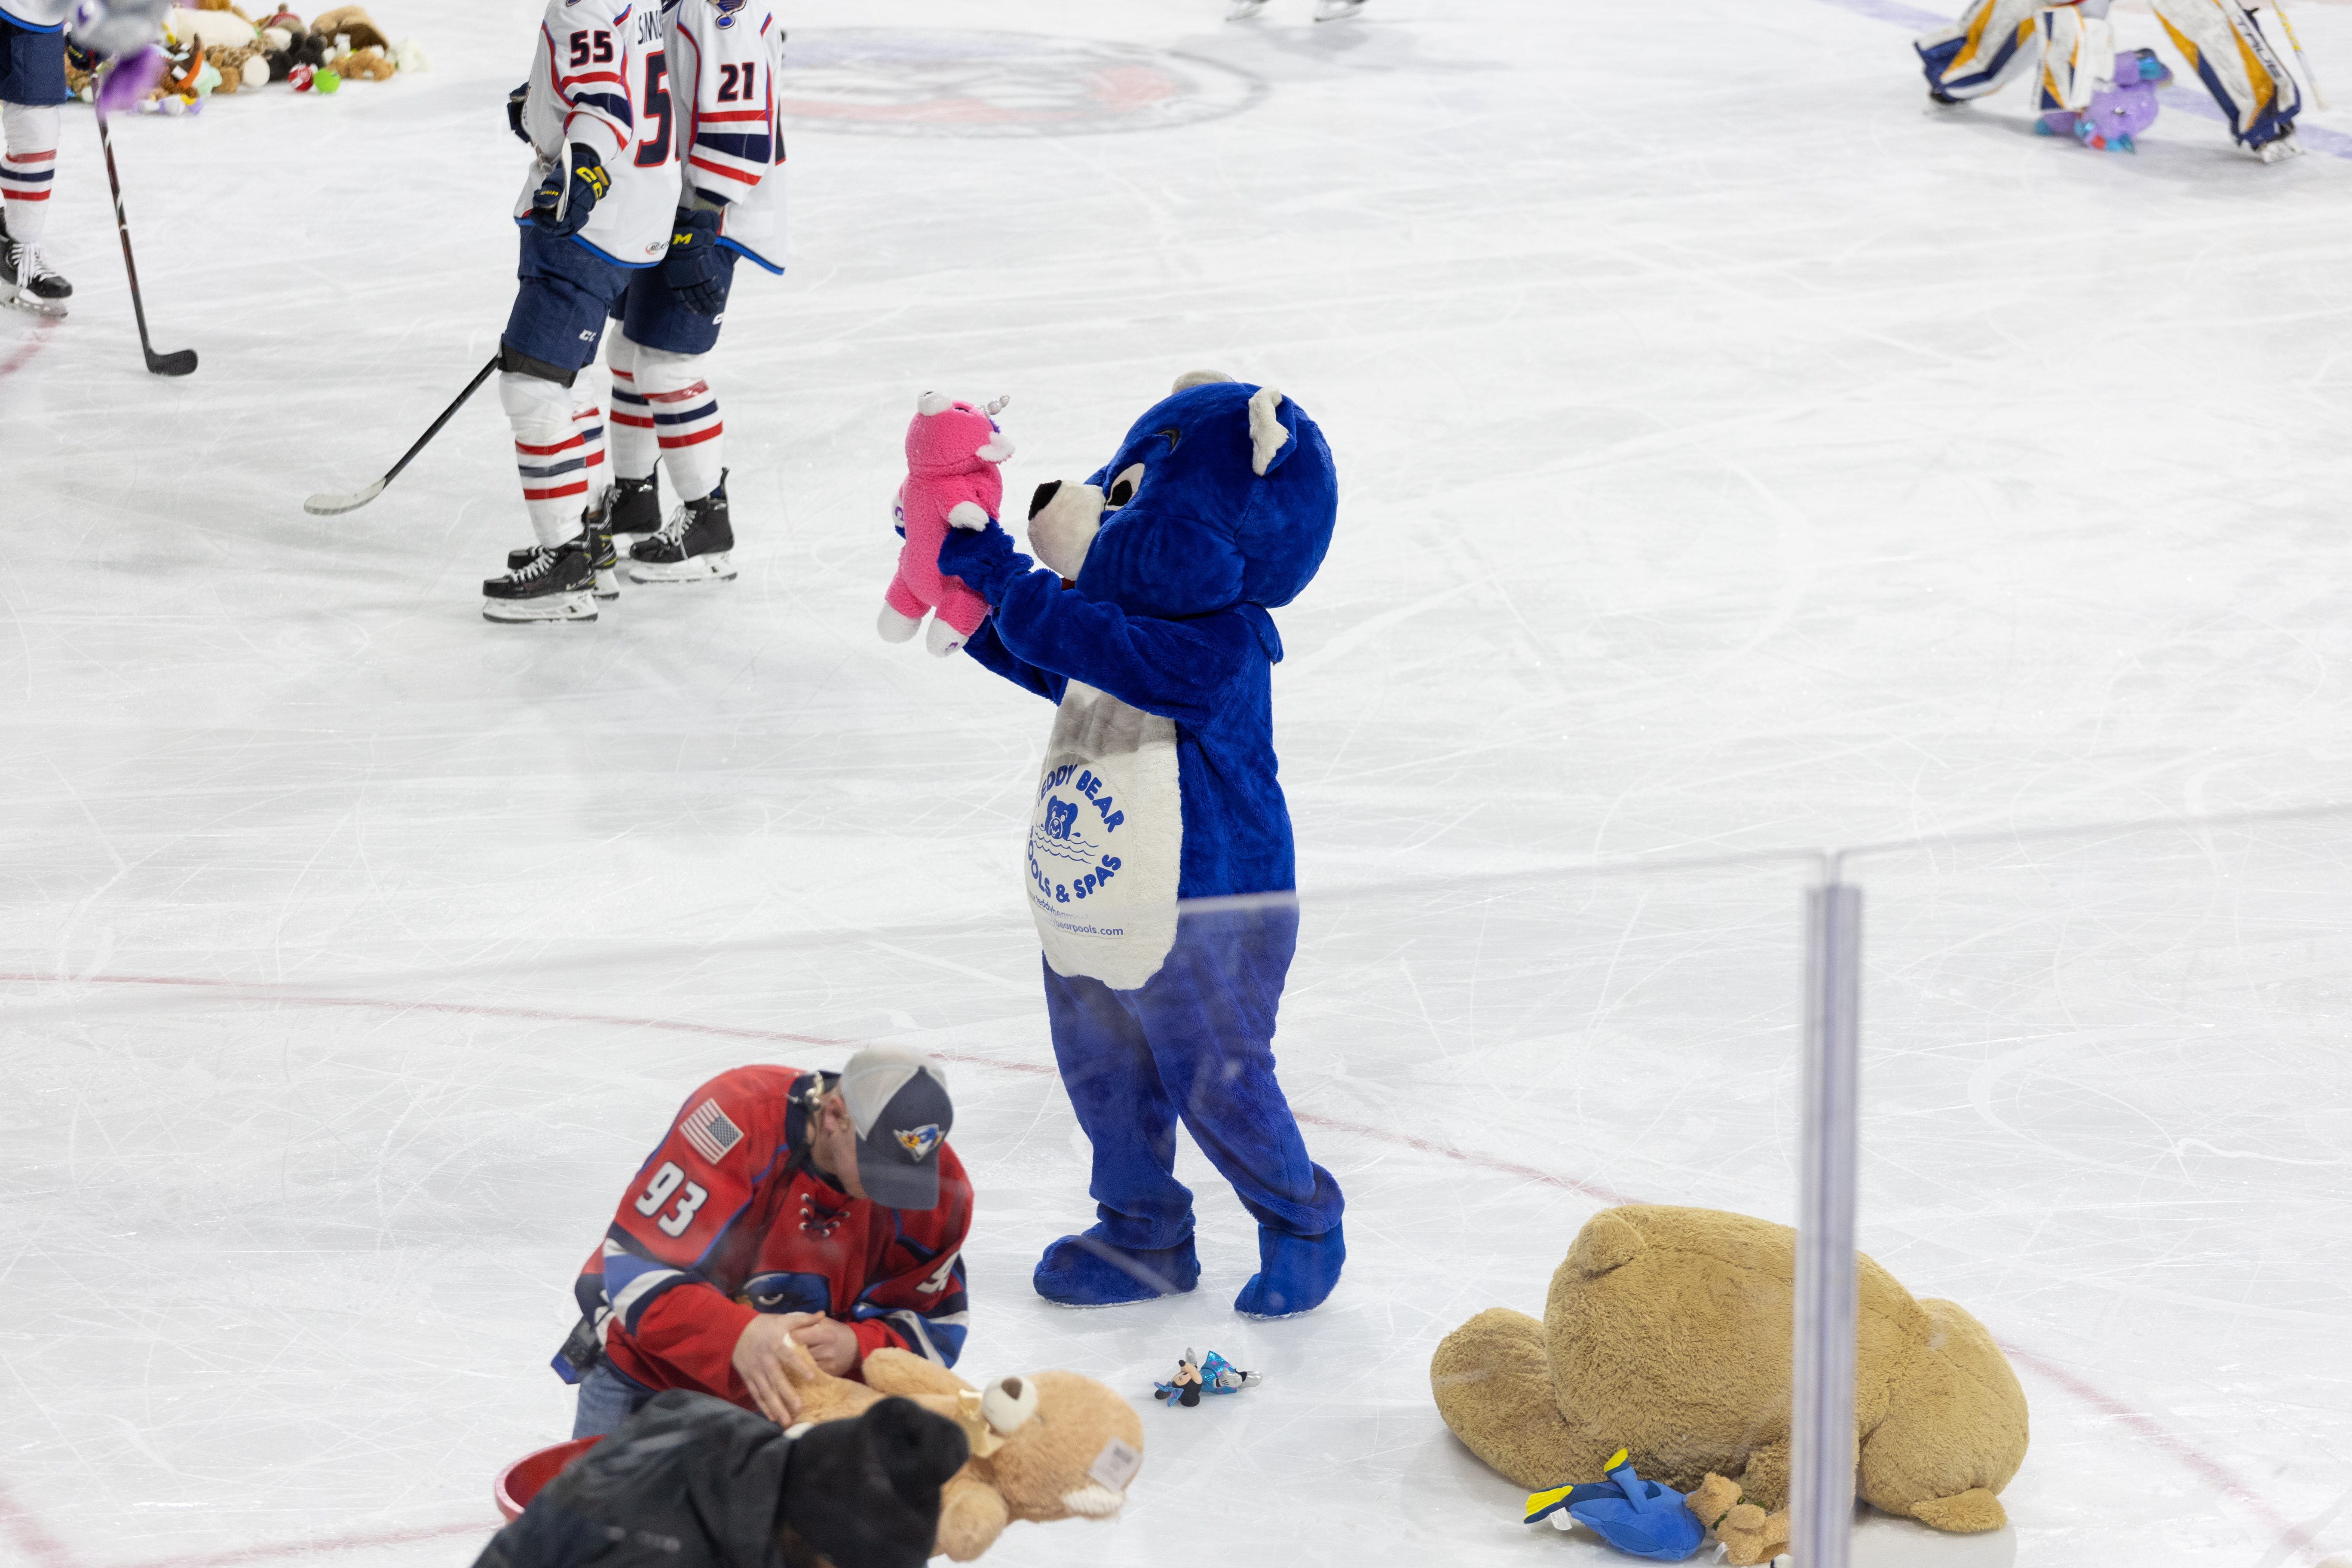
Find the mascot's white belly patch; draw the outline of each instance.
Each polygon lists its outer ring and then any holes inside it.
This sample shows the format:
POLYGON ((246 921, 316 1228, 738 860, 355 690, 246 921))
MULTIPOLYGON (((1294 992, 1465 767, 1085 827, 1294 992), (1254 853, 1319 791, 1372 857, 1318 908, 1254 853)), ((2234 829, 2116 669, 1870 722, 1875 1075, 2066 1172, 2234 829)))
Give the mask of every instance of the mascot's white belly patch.
POLYGON ((1072 679, 1061 701, 1041 773, 1025 853, 1028 895, 1047 961, 1060 975, 1094 978, 1117 990, 1136 990, 1158 972, 1173 944, 1182 846, 1181 805, 1174 723, 1072 679))

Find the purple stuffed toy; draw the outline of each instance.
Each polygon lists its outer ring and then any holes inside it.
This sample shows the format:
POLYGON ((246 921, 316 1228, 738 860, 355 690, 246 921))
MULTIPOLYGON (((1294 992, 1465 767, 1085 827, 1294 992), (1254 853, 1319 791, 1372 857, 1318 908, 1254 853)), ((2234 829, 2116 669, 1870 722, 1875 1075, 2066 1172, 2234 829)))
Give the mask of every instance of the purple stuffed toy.
POLYGON ((2150 48, 2118 53, 2114 59, 2114 85, 2095 91, 2088 111, 2054 110, 2042 114, 2037 126, 2038 134, 2074 136, 2084 145, 2096 150, 2137 152, 2136 136, 2154 123, 2159 111, 2158 90, 2171 84, 2174 77, 2150 48))

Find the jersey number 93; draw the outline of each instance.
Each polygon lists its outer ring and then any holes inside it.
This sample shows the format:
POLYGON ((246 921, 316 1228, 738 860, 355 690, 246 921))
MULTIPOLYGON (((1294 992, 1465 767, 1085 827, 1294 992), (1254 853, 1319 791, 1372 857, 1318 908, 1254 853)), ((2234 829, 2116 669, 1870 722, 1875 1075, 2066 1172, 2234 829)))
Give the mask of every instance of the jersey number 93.
POLYGON ((665 1162, 653 1176, 645 1193, 634 1202, 638 1213, 652 1217, 677 1197, 676 1209, 656 1221, 659 1228, 670 1237, 680 1237, 692 1224, 696 1214, 709 1197, 708 1190, 686 1178, 682 1169, 674 1162, 665 1162))

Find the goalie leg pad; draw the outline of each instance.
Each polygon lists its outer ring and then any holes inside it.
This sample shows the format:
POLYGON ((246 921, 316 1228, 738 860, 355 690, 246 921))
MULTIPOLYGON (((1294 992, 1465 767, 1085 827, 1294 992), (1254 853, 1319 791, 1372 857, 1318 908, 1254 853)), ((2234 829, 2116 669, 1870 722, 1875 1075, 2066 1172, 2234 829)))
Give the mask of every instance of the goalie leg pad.
POLYGON ((2235 141, 2251 149, 2259 149, 2289 134, 2302 105, 2299 89, 2246 8, 2236 0, 2151 0, 2152 6, 2172 42, 2182 53, 2229 119, 2235 141))
POLYGON ((2105 19, 2104 4, 2094 16, 2087 5, 2046 9, 2038 20, 2043 35, 2036 107, 2047 115, 2053 111, 2076 116, 2090 109, 2095 93, 2102 88, 2112 88, 2116 51, 2111 24, 2105 19))
POLYGON ((2034 58, 2028 46, 2034 37, 2040 0, 1974 0, 1952 28, 1914 40, 1931 91, 1946 100, 1972 99, 1991 93, 2025 69, 2034 58))

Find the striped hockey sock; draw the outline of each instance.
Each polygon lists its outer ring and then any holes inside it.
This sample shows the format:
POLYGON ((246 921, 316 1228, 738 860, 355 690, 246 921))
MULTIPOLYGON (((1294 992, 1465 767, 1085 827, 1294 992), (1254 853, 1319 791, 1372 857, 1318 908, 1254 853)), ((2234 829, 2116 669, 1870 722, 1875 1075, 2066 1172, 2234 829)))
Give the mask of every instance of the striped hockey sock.
POLYGON ((717 399, 699 371, 702 355, 672 354, 638 347, 635 373, 635 390, 649 409, 662 464, 667 468, 673 490, 683 500, 698 500, 709 495, 719 484, 723 466, 723 426, 717 399))
POLYGON ((604 424, 601 408, 593 405, 573 408, 571 390, 536 378, 508 373, 500 376, 500 395, 513 427, 516 460, 527 510, 539 542, 552 547, 580 534, 583 514, 604 480, 604 424))
POLYGON ((651 406, 637 387, 635 371, 640 349, 623 333, 615 332, 608 342, 608 356, 613 380, 609 442, 614 472, 618 479, 646 479, 653 475, 660 451, 651 406))
POLYGON ((59 116, 55 107, 9 104, 0 109, 0 135, 5 135, 5 153, 0 156, 0 203, 11 237, 27 243, 38 241, 45 227, 58 141, 59 116))

